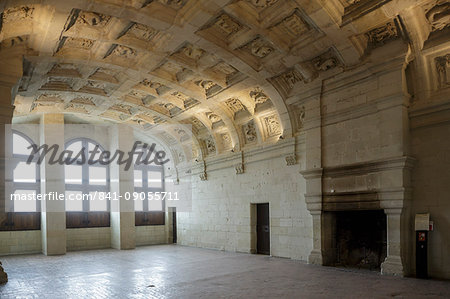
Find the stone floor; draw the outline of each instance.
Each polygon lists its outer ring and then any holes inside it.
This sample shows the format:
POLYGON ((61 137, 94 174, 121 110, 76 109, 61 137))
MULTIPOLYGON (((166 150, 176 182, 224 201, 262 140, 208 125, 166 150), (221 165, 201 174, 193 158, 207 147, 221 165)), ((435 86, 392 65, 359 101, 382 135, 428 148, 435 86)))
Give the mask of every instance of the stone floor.
POLYGON ((347 297, 389 297, 410 298, 433 297, 450 298, 450 282, 382 276, 374 272, 333 268, 308 265, 303 262, 265 256, 233 253, 171 245, 141 247, 131 251, 103 250, 71 252, 66 255, 49 257, 41 255, 8 256, 0 258, 9 276, 9 283, 0 287, 0 298, 166 298, 202 298, 233 297, 237 298, 274 297, 300 298, 347 297))

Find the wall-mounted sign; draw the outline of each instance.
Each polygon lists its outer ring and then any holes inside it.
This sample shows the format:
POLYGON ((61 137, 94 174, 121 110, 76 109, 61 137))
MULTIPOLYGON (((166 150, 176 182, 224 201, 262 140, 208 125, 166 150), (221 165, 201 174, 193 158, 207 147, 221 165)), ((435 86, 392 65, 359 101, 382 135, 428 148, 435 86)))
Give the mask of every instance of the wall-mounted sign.
POLYGON ((428 231, 429 229, 430 221, 430 217, 429 213, 425 213, 421 214, 416 214, 415 219, 415 230, 418 231, 428 231))

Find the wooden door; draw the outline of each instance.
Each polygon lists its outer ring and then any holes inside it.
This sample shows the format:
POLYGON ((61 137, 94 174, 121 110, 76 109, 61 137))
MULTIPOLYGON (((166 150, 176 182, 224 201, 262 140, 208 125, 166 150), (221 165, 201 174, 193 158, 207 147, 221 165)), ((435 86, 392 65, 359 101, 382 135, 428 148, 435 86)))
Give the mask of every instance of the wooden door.
POLYGON ((269 213, 269 203, 263 204, 257 204, 257 253, 269 255, 270 253, 270 236, 269 213))

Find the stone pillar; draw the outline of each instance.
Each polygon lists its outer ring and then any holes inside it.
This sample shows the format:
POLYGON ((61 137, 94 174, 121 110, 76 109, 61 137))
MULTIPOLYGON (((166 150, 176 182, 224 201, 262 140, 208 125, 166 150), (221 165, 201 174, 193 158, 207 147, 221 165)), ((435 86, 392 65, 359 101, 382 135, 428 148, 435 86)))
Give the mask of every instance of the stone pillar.
POLYGON ((312 264, 316 264, 323 265, 322 252, 322 196, 321 192, 322 182, 322 169, 312 169, 314 170, 302 171, 301 173, 304 177, 306 181, 306 187, 305 200, 309 211, 312 217, 313 231, 313 248, 308 258, 308 263, 312 264))
POLYGON ((381 270, 382 274, 399 275, 404 275, 403 266, 401 255, 401 215, 402 209, 384 209, 387 216, 387 256, 385 260, 381 266, 381 270))
MULTIPOLYGON (((66 229, 65 204, 65 200, 41 200, 41 221, 42 243, 42 250, 45 255, 58 255, 66 253, 66 229)), ((57 156, 64 150, 64 114, 44 114, 41 119, 40 130, 40 141, 41 145, 48 143, 49 147, 55 144, 59 145, 59 150, 57 156)), ((46 178, 41 183, 41 194, 49 194, 52 192, 55 194, 62 194, 65 192, 64 169, 64 165, 57 164, 53 165, 49 164, 49 153, 43 161, 41 165, 41 178, 46 178)))
MULTIPOLYGON (((111 247, 117 249, 135 249, 135 221, 134 202, 132 195, 130 200, 126 200, 126 193, 134 193, 134 169, 133 164, 127 171, 124 164, 118 165, 116 159, 110 166, 111 191, 112 199, 116 198, 119 200, 111 200, 111 247)), ((110 128, 111 143, 110 144, 110 149, 112 153, 119 149, 125 153, 125 158, 132 148, 134 141, 134 136, 132 128, 124 125, 116 125, 110 128)))
MULTIPOLYGON (((5 157, 6 152, 5 149, 5 125, 11 124, 14 110, 14 100, 17 89, 18 82, 22 76, 23 69, 22 60, 22 56, 23 48, 12 48, 2 51, 0 54, 0 223, 6 219, 6 207, 5 180, 6 176, 5 169, 6 168, 5 157)), ((0 283, 5 283, 8 281, 8 277, 2 266, 0 266, 0 283)))
POLYGON ((303 175, 306 182, 306 186, 305 199, 307 207, 312 217, 313 233, 313 248, 308 258, 308 263, 323 265, 322 250, 322 171, 322 147, 321 106, 320 93, 316 97, 305 104, 306 108, 304 129, 305 131, 305 159, 306 169, 299 172, 303 175))

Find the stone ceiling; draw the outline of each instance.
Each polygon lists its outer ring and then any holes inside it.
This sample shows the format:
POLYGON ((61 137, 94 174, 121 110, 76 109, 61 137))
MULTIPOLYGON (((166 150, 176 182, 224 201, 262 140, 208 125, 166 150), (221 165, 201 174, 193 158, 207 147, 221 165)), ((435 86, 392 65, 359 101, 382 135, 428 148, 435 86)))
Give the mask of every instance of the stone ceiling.
POLYGON ((280 136, 291 136, 300 133, 305 112, 303 107, 295 101, 295 95, 306 91, 314 84, 362 64, 369 50, 404 36, 404 27, 419 28, 425 23, 429 34, 424 37, 415 32, 409 35, 417 44, 423 42, 431 32, 448 30, 448 5, 446 1, 298 0, 236 0, 232 1, 160 0, 74 0, 68 1, 48 0, 0 1, 0 52, 15 48, 26 48, 24 59, 24 74, 18 89, 15 116, 53 112, 90 116, 120 123, 127 123, 146 131, 161 124, 191 124, 203 157, 251 146, 276 142, 280 136), (401 11, 404 17, 401 21, 398 16, 401 11))

